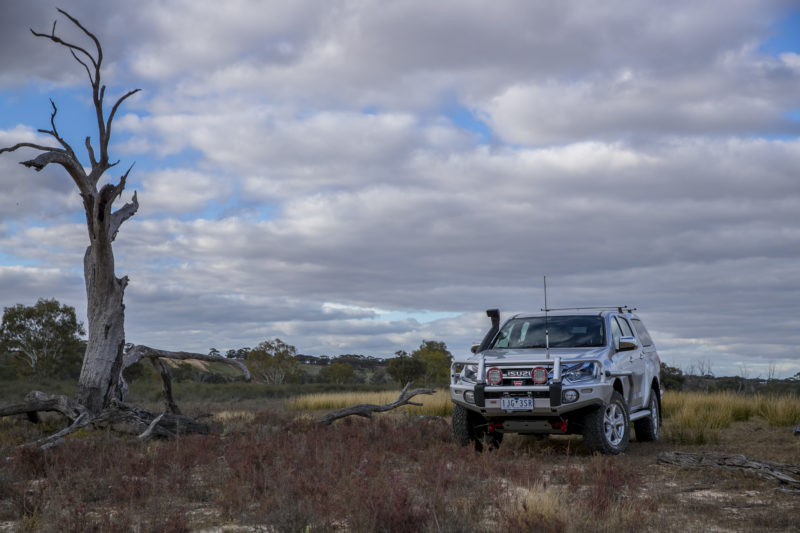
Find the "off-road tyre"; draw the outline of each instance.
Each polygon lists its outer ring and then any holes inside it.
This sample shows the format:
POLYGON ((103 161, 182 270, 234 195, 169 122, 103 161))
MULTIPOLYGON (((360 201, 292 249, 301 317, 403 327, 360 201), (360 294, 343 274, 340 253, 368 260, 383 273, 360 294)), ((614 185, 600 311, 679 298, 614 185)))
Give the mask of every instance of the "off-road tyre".
POLYGON ((650 398, 648 408, 650 412, 650 416, 635 421, 634 426, 635 434, 637 441, 643 442, 652 441, 658 441, 660 437, 661 425, 661 421, 660 400, 656 389, 650 390, 650 398))
POLYGON ((606 455, 615 455, 625 452, 629 446, 630 434, 630 426, 629 411, 623 396, 616 391, 611 394, 610 401, 605 405, 592 410, 587 413, 583 422, 583 435, 586 446, 592 451, 597 451, 606 455))
POLYGON ((485 419, 479 414, 473 412, 456 403, 452 417, 452 424, 454 437, 457 443, 463 446, 469 445, 472 443, 476 451, 482 451, 485 449, 494 449, 498 448, 503 439, 503 434, 498 432, 488 432, 486 427, 487 425, 485 419))

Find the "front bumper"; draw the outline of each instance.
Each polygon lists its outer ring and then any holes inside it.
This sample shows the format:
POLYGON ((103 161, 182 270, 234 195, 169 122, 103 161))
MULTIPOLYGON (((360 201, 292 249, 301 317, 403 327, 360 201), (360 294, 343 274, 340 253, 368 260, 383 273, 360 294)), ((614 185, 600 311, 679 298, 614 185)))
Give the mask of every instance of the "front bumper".
POLYGON ((510 418, 525 419, 557 417, 589 406, 606 404, 609 400, 613 391, 613 375, 604 369, 601 359, 589 359, 579 361, 597 364, 595 378, 574 383, 562 378, 562 363, 560 358, 492 361, 490 366, 500 368, 504 375, 542 365, 548 370, 547 382, 535 385, 527 380, 505 379, 501 384, 489 385, 485 380, 486 360, 481 356, 478 366, 476 382, 462 380, 456 363, 452 366, 450 392, 452 401, 470 410, 479 412, 487 418, 510 418))

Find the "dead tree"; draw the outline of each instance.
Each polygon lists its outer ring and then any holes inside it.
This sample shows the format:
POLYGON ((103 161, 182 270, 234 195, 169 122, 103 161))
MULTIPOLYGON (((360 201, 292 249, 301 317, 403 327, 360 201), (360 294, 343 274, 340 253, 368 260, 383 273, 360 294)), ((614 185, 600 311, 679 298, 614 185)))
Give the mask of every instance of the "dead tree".
POLYGON ((95 49, 93 53, 83 47, 63 40, 57 35, 55 21, 50 33, 41 33, 31 30, 33 35, 47 39, 69 50, 73 58, 85 69, 90 81, 97 128, 97 150, 88 135, 84 141, 91 167, 87 174, 73 148, 60 134, 56 125, 57 107, 51 99, 50 129, 40 129, 39 132, 50 136, 55 145, 22 142, 8 148, 0 149, 0 153, 26 148, 40 152, 34 159, 21 162, 24 166, 40 171, 50 164, 61 165, 77 187, 83 202, 89 238, 89 243, 84 256, 84 273, 87 298, 88 342, 79 381, 78 401, 92 413, 97 413, 118 395, 119 378, 125 341, 124 334, 124 312, 123 295, 129 278, 116 276, 112 244, 122 223, 135 214, 139 207, 135 192, 130 202, 113 212, 113 205, 123 192, 130 169, 124 172, 116 183, 109 182, 98 189, 98 182, 105 172, 120 163, 110 161, 108 150, 114 117, 121 104, 140 89, 131 90, 122 95, 113 105, 107 117, 104 111, 105 86, 100 79, 103 55, 99 40, 76 19, 59 8, 60 13, 66 17, 92 41, 95 49))
MULTIPOLYGON (((128 276, 117 277, 112 244, 122 224, 136 213, 139 205, 135 191, 130 201, 114 211, 113 204, 122 196, 132 165, 116 181, 110 180, 98 188, 100 178, 119 163, 110 159, 108 150, 114 118, 121 104, 141 89, 134 89, 126 92, 114 102, 107 115, 104 108, 106 87, 101 80, 103 53, 99 40, 76 19, 59 8, 60 13, 79 29, 93 43, 88 48, 62 39, 57 35, 55 21, 49 34, 30 30, 34 36, 46 39, 68 50, 74 60, 82 66, 89 78, 97 130, 96 145, 88 135, 85 144, 90 167, 87 171, 72 147, 59 133, 56 123, 58 108, 51 99, 50 129, 38 130, 51 138, 51 144, 24 142, 0 150, 0 154, 21 149, 30 149, 38 152, 38 156, 20 163, 39 172, 50 164, 59 165, 65 170, 77 187, 84 207, 89 241, 84 257, 84 273, 87 302, 88 340, 75 401, 80 407, 80 421, 83 425, 113 418, 108 409, 120 411, 125 387, 122 375, 125 343, 123 298, 128 276)), ((176 358, 175 353, 147 349, 133 352, 152 358, 176 358)), ((128 408, 128 419, 140 418, 146 428, 156 416, 148 417, 138 412, 134 417, 128 408)), ((41 405, 41 398, 31 402, 23 412, 36 412, 41 405)), ((62 414, 73 412, 71 408, 62 410, 62 414)), ((165 390, 169 387, 166 375, 165 390)), ((194 353, 195 358, 206 357, 194 353)), ((230 362, 221 357, 219 361, 230 362)))

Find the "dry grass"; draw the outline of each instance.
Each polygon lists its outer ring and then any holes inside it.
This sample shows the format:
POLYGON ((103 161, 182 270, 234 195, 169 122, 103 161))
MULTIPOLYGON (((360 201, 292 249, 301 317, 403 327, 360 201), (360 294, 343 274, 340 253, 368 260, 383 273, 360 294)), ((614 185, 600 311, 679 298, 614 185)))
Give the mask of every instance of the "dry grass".
MULTIPOLYGON (((779 491, 779 485, 744 472, 709 469, 684 469, 657 463, 659 451, 719 451, 745 454, 754 459, 796 463, 800 457, 800 437, 793 437, 790 426, 796 423, 797 398, 737 397, 726 395, 665 394, 664 402, 665 439, 656 443, 632 443, 625 456, 611 457, 591 455, 577 435, 539 439, 509 434, 498 451, 481 454, 455 445, 447 422, 388 412, 368 420, 349 418, 324 427, 313 423, 313 412, 360 403, 387 403, 397 398, 396 394, 344 396, 288 404, 229 403, 221 405, 200 404, 198 413, 213 409, 213 422, 222 429, 219 435, 142 443, 101 432, 73 437, 61 446, 44 452, 16 446, 58 428, 60 420, 53 416, 41 427, 20 419, 0 419, 0 531, 222 531, 226 528, 242 531, 410 532, 511 531, 581 532, 793 531, 799 495, 779 491), (706 432, 703 442, 680 437, 689 431, 706 432), (714 430, 692 421, 692 414, 714 430)), ((419 397, 427 406, 432 398, 449 404, 444 390, 434 398, 419 397)))
MULTIPOLYGON (((339 409, 359 404, 370 404, 383 405, 396 401, 400 392, 390 391, 376 392, 324 393, 297 396, 286 401, 286 407, 291 410, 298 411, 326 411, 339 409)), ((398 411, 407 413, 412 416, 450 416, 452 412, 452 405, 448 390, 437 390, 434 395, 423 395, 415 396, 412 401, 422 403, 424 406, 402 406, 398 411)))
POLYGON ((764 418, 770 425, 780 427, 800 424, 800 398, 793 396, 763 396, 759 398, 757 410, 758 415, 764 418))
POLYGON ((700 392, 666 392, 662 400, 665 434, 668 440, 680 444, 695 444, 718 443, 721 429, 730 427, 732 423, 747 421, 756 416, 763 418, 770 426, 783 427, 800 424, 800 398, 793 395, 780 396, 764 395, 740 395, 730 392, 704 393, 700 392))

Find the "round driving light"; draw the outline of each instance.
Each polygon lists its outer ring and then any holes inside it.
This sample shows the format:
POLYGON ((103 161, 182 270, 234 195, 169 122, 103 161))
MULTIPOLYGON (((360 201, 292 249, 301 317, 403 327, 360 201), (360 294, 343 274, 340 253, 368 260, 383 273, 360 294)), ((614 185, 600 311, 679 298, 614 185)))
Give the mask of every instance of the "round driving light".
POLYGON ((498 368, 494 367, 487 370, 486 374, 487 382, 491 385, 497 385, 501 383, 503 378, 502 375, 502 371, 498 368))
POLYGON ((578 397, 578 393, 576 390, 572 389, 568 389, 563 392, 563 402, 566 403, 571 403, 577 401, 578 397))
POLYGON ((546 368, 542 367, 536 367, 531 370, 531 378, 535 384, 542 384, 547 382, 547 372, 546 368))

